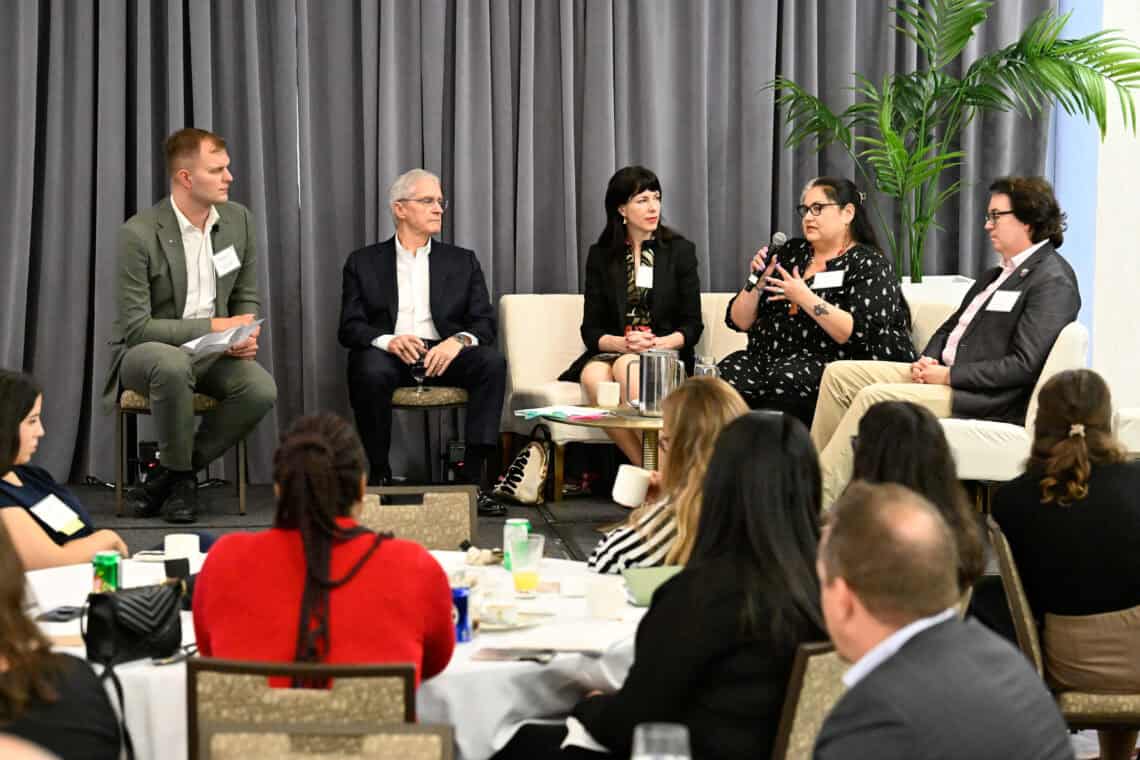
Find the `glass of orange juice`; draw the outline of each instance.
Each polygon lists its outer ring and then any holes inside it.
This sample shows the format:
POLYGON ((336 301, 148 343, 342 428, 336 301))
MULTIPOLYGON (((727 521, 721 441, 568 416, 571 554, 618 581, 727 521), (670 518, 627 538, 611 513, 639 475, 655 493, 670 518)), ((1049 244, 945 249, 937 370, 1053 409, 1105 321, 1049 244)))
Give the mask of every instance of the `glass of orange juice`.
POLYGON ((516 593, 523 595, 532 595, 536 593, 539 581, 539 569, 544 550, 545 536, 532 534, 525 536, 521 536, 512 542, 511 549, 512 575, 516 593))

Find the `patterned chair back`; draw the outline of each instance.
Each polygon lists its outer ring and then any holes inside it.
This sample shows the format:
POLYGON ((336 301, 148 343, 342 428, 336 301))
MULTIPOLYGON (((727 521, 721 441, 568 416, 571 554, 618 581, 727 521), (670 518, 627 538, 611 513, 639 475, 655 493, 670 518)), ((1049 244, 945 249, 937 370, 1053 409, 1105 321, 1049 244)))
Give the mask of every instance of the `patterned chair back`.
POLYGON ((298 747, 298 734, 290 732, 217 733, 212 736, 210 746, 210 760, 248 760, 252 758, 272 758, 276 760, 387 760, 393 758, 404 760, 454 760, 453 732, 451 726, 427 725, 394 725, 374 730, 366 734, 352 737, 354 744, 345 751, 329 752, 310 752, 298 747))
POLYGON ((779 727, 772 754, 773 760, 810 760, 816 739, 827 715, 846 689, 841 679, 849 666, 836 653, 832 644, 827 642, 800 644, 797 651, 787 689, 779 727))
POLYGON ((288 730, 295 751, 348 752, 359 751, 362 735, 375 732, 379 726, 415 722, 414 664, 360 665, 247 662, 194 657, 187 661, 187 698, 189 757, 193 760, 210 759, 214 734, 288 730), (269 685, 270 677, 291 681, 295 678, 331 682, 330 688, 276 688, 269 685))
POLYGON ((463 542, 472 540, 475 522, 477 490, 474 486, 427 486, 422 488, 400 487, 369 488, 366 494, 359 522, 370 530, 392 533, 396 537, 417 542, 430 550, 457 550, 463 542), (379 495, 400 495, 422 497, 422 504, 380 504, 379 495))

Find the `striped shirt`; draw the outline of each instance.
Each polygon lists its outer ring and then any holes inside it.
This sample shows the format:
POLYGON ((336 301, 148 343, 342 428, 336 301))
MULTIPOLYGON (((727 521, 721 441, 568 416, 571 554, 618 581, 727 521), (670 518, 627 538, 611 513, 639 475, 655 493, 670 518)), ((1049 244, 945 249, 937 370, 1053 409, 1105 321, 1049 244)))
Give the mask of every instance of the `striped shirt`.
POLYGON ((649 567, 662 565, 677 536, 676 517, 667 499, 663 499, 641 517, 635 525, 623 525, 608 532, 598 543, 588 560, 588 568, 593 572, 617 574, 628 567, 649 567))

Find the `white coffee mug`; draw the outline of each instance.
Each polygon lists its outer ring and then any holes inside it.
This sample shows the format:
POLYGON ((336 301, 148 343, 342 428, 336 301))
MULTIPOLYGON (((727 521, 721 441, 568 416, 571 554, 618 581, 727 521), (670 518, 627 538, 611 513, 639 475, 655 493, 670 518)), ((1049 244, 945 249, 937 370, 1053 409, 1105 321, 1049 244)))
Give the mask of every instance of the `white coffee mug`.
POLYGON ((613 500, 619 504, 632 508, 641 505, 645 500, 650 485, 651 471, 628 464, 623 464, 619 468, 613 487, 612 494, 613 500))
POLYGON ((200 552, 200 540, 197 534, 169 534, 164 537, 164 554, 166 559, 189 558, 197 556, 200 552))
POLYGON ((604 408, 617 408, 620 404, 620 385, 616 382, 609 381, 599 383, 597 389, 597 406, 604 408))
POLYGON ((612 620, 621 618, 627 606, 624 583, 622 577, 611 575, 598 575, 587 579, 586 586, 586 601, 588 618, 612 620))

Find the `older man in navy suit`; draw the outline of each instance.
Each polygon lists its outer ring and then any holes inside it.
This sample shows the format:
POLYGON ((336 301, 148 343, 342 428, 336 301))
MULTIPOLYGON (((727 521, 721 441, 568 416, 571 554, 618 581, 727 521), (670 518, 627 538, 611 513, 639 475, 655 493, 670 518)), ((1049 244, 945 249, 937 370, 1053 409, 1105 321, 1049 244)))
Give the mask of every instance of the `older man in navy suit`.
MULTIPOLYGON (((480 484, 484 464, 495 447, 505 387, 506 366, 504 357, 493 348, 496 331, 494 313, 481 267, 473 251, 431 239, 441 231, 442 216, 447 207, 438 176, 416 168, 398 177, 390 188, 390 207, 397 230, 393 238, 352 252, 344 266, 339 342, 350 350, 348 372, 350 398, 359 431, 370 462, 370 483, 380 483, 390 478, 391 400, 394 389, 413 383, 411 368, 422 359, 427 382, 466 388, 469 395, 466 424, 467 446, 463 470, 467 480, 480 484)), ((480 514, 503 514, 505 508, 481 498, 480 514)))

